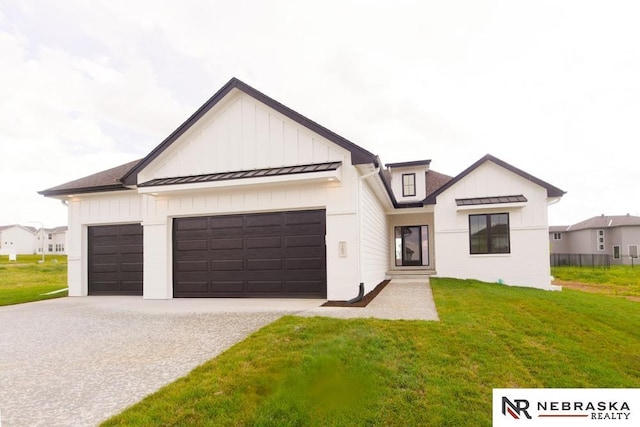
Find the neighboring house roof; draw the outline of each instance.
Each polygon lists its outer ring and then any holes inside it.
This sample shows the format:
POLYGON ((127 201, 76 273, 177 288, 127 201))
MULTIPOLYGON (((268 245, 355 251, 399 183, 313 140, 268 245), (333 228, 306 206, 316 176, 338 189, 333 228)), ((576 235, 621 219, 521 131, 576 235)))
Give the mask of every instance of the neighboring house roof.
POLYGON ((66 232, 68 231, 68 227, 66 226, 57 226, 59 227, 49 228, 50 229, 45 228, 44 231, 44 232, 54 234, 66 232))
POLYGON ((130 170, 140 162, 140 160, 136 160, 131 162, 88 176, 57 186, 39 192, 39 194, 46 196, 66 195, 69 194, 124 190, 128 189, 120 180, 123 175, 130 170))
POLYGON ((509 164, 489 154, 487 154, 465 170, 425 198, 423 204, 435 204, 437 196, 449 188, 486 162, 490 161, 546 189, 547 191, 547 197, 560 197, 564 195, 564 191, 509 164))
POLYGON ((20 224, 11 224, 13 225, 0 226, 0 232, 6 230, 16 227, 20 228, 31 233, 35 233, 36 231, 35 227, 19 225, 20 224))
POLYGON ((140 187, 159 186, 163 185, 188 184, 249 178, 255 178, 277 176, 308 173, 313 172, 333 171, 338 169, 342 164, 342 162, 329 162, 325 163, 304 165, 249 170, 243 171, 227 172, 190 176, 183 177, 165 178, 154 179, 138 185, 140 187))
POLYGON ((569 226, 564 225, 562 226, 549 226, 549 231, 550 233, 561 232, 566 232, 569 227, 569 226))
POLYGON ((640 217, 636 216, 632 216, 627 214, 628 215, 612 216, 608 216, 602 215, 593 217, 570 226, 565 231, 574 231, 586 229, 598 229, 625 226, 640 226, 640 217))
POLYGON ((351 152, 352 165, 359 164, 374 163, 377 167, 377 156, 291 109, 255 89, 234 77, 206 102, 197 111, 175 130, 159 145, 136 165, 122 175, 122 182, 127 185, 137 185, 137 174, 170 146, 192 126, 229 93, 232 89, 236 88, 277 111, 292 120, 351 152))

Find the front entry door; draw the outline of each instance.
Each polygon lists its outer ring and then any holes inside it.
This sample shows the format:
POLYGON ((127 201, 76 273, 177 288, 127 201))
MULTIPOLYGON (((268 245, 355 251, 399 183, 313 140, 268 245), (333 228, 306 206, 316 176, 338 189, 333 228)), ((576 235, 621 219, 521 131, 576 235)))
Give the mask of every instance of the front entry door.
POLYGON ((397 226, 395 230, 396 262, 396 266, 425 266, 429 264, 428 257, 428 226, 397 226))

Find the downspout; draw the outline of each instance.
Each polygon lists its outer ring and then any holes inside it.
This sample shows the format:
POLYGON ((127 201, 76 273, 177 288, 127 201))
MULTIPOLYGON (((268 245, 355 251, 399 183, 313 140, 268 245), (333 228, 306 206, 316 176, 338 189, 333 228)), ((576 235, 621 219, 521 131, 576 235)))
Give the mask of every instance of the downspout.
MULTIPOLYGON (((357 210, 357 239, 358 245, 357 268, 358 278, 362 280, 362 267, 361 263, 362 259, 362 251, 360 245, 361 245, 362 225, 361 215, 362 207, 362 193, 364 180, 380 172, 380 167, 376 165, 376 169, 359 177, 358 185, 357 210)), ((364 283, 360 281, 358 296, 347 302, 351 304, 361 301, 364 295, 364 283)))

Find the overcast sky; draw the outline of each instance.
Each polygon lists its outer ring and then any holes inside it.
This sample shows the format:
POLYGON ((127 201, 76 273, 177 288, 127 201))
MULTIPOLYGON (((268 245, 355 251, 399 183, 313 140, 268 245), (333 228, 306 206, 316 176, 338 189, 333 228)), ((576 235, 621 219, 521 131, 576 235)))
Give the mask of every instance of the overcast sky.
POLYGON ((67 224, 66 209, 59 201, 42 197, 35 192, 145 156, 151 150, 232 77, 236 77, 282 103, 374 153, 385 163, 432 158, 431 169, 454 176, 488 152, 568 192, 562 200, 549 208, 551 225, 569 224, 600 214, 640 214, 640 4, 636 1, 533 1, 432 0, 412 1, 277 1, 1 0, 0 5, 0 225, 38 221, 50 226, 67 224))

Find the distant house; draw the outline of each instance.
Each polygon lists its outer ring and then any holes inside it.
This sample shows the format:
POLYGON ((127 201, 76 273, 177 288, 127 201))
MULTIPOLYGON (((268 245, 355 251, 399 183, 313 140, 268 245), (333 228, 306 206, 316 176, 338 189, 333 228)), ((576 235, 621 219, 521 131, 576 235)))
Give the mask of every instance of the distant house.
POLYGON ((0 226, 0 255, 16 254, 16 255, 39 254, 46 253, 44 254, 66 255, 67 226, 63 226, 52 228, 37 229, 33 227, 25 226, 14 224, 15 225, 0 226))
POLYGON ((596 216, 573 225, 567 226, 549 226, 550 253, 555 254, 605 254, 610 256, 612 264, 631 264, 631 259, 638 259, 640 244, 640 217, 627 214, 622 216, 596 216))
POLYGON ((45 254, 62 255, 66 254, 67 241, 67 233, 68 227, 66 226, 57 227, 48 229, 47 228, 41 229, 36 232, 36 246, 33 253, 42 254, 43 250, 45 254))
POLYGON ((14 224, 15 225, 0 226, 0 255, 19 254, 33 254, 34 252, 35 228, 14 224))

